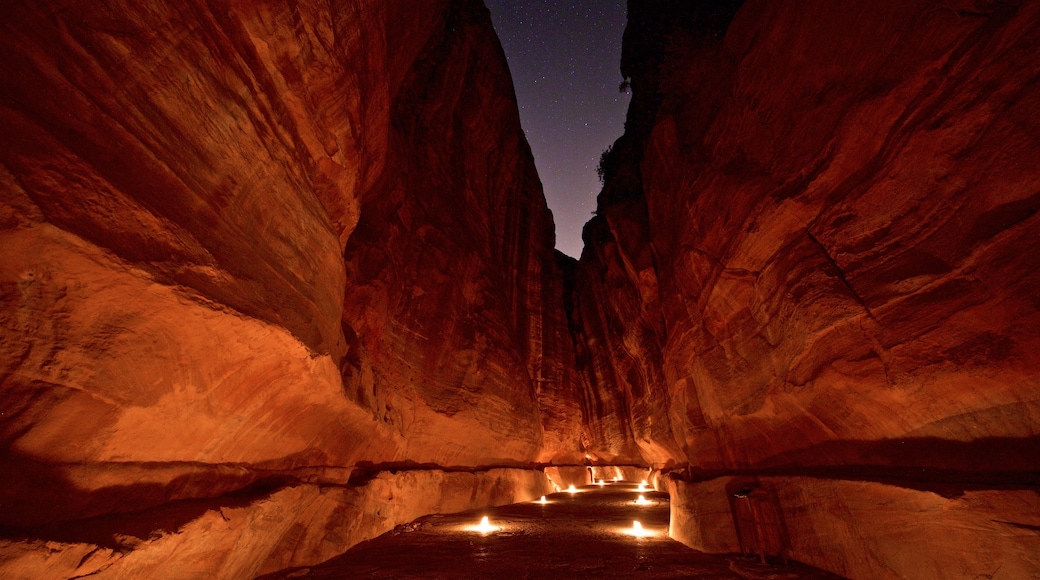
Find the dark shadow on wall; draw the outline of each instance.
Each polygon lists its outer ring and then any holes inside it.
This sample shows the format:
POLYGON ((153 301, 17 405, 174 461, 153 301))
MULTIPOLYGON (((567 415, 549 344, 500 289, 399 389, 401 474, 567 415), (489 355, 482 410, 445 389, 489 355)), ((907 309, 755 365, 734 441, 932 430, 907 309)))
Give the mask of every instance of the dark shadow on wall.
POLYGON ((0 456, 0 537, 17 537, 67 541, 81 540, 109 546, 113 532, 143 539, 157 531, 173 531, 210 509, 242 506, 302 479, 290 470, 267 470, 262 467, 232 464, 158 463, 107 463, 56 465, 38 461, 9 452, 0 456), (77 479, 104 481, 139 482, 88 489, 76 484, 77 479))
POLYGON ((832 441, 768 458, 756 465, 727 470, 705 470, 689 468, 672 472, 672 476, 685 481, 705 481, 724 476, 798 476, 875 482, 935 493, 948 498, 957 497, 970 490, 1040 488, 1040 437, 1013 438, 1005 437, 992 437, 968 441, 955 441, 937 438, 914 438, 873 441, 832 441))

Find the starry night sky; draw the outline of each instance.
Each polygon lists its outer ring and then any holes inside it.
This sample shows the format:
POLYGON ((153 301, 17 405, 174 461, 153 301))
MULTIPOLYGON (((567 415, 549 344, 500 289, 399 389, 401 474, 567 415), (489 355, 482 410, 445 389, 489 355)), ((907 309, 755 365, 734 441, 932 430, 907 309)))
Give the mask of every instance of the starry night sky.
POLYGON ((581 227, 591 218, 600 185, 596 172, 600 153, 622 134, 629 96, 619 92, 621 45, 626 19, 626 0, 485 0, 506 54, 516 90, 522 125, 526 133, 556 226, 557 249, 573 257, 579 257, 582 248, 581 227))

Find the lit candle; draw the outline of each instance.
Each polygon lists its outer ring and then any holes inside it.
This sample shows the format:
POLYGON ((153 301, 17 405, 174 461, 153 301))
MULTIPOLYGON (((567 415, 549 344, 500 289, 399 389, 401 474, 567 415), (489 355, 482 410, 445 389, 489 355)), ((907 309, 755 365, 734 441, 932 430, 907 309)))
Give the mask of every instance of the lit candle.
POLYGON ((479 532, 485 534, 496 531, 500 530, 502 528, 490 524, 488 516, 483 516, 479 525, 473 526, 469 528, 472 531, 479 532))
POLYGON ((547 504, 546 496, 541 496, 540 501, 539 499, 537 503, 543 504, 547 504))
POLYGON ((633 527, 625 532, 629 534, 636 537, 646 537, 655 535, 655 532, 648 530, 644 529, 639 521, 633 521, 633 527))
POLYGON ((577 491, 576 487, 572 484, 568 487, 567 492, 573 494, 577 492, 577 491))

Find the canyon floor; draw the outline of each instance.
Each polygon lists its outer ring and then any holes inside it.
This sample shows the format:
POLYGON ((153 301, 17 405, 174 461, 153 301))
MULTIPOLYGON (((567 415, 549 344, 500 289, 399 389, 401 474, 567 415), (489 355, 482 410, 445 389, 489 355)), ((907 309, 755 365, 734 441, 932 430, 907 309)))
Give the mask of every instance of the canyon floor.
POLYGON ((668 495, 657 491, 640 492, 636 484, 610 483, 603 486, 585 486, 574 493, 562 492, 546 497, 546 503, 528 502, 455 514, 427 516, 357 546, 338 557, 313 567, 288 569, 262 578, 367 578, 390 579, 410 578, 439 579, 478 578, 692 578, 715 579, 831 579, 839 577, 795 563, 786 564, 772 561, 764 565, 755 558, 738 555, 709 555, 691 549, 667 536, 669 514, 668 495), (485 515, 498 531, 482 532, 472 530, 485 515), (633 536, 633 521, 639 521, 647 536, 633 536), (649 503, 636 505, 640 494, 649 503))

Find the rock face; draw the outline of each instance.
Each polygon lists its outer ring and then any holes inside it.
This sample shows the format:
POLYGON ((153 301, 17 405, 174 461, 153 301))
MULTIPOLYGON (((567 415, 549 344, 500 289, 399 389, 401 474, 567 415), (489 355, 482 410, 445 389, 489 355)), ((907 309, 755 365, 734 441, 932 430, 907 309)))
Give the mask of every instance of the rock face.
POLYGON ((410 460, 455 465, 543 460, 577 460, 579 415, 571 390, 575 382, 570 342, 563 305, 562 273, 553 253, 553 225, 519 121, 509 74, 485 9, 477 2, 458 2, 447 8, 446 25, 427 39, 414 66, 401 80, 390 108, 391 126, 384 171, 360 197, 361 219, 345 247, 347 290, 343 317, 350 350, 342 367, 354 398, 405 439, 405 454, 410 460))
MULTIPOLYGON (((476 0, 308 2, 111 2, 5 3, 0 18, 0 315, 0 525, 17 527, 6 536, 52 539, 40 526, 240 492, 296 485, 343 485, 357 465, 427 464, 464 469, 580 459, 580 421, 560 266, 552 252, 553 227, 519 122, 508 70, 485 8, 476 0)), ((279 545, 278 535, 248 540, 279 545)))
MULTIPOLYGON (((874 482, 798 477, 765 477, 755 479, 724 477, 707 482, 669 482, 672 513, 670 535, 688 545, 702 551, 721 553, 745 551, 757 554, 756 542, 760 539, 780 550, 791 559, 830 570, 848 578, 975 578, 981 574, 999 578, 1033 578, 1038 570, 1036 490, 975 490, 952 496, 874 482), (778 509, 767 518, 759 517, 757 524, 749 515, 747 499, 732 496, 734 491, 751 484, 768 491, 778 509)), ((757 510, 762 504, 751 500, 757 510)))
POLYGON ((290 567, 310 565, 330 559, 351 546, 384 533, 427 514, 460 512, 480 507, 510 504, 552 493, 553 487, 545 474, 533 470, 495 469, 487 471, 447 473, 436 469, 377 474, 367 482, 348 485, 290 485, 258 497, 225 498, 209 501, 182 502, 148 512, 146 526, 133 516, 111 516, 47 528, 54 539, 48 542, 26 541, 5 545, 0 566, 6 579, 65 578, 90 575, 97 578, 194 577, 249 578, 290 567), (154 530, 157 521, 170 529, 154 530))
POLYGON ((626 132, 604 159, 605 186, 578 265, 552 252, 552 224, 519 123, 508 72, 485 9, 477 0, 311 2, 102 2, 44 0, 0 6, 0 389, 0 576, 147 577, 166 571, 239 577, 315 562, 422 514, 536 497, 552 487, 541 462, 560 486, 607 474, 643 474, 673 496, 672 536, 703 550, 778 553, 854 578, 1039 576, 1040 327, 1040 124, 1040 3, 1016 0, 740 2, 630 1, 622 69, 634 92, 626 132))
MULTIPOLYGON (((622 73, 631 79, 633 98, 627 130, 606 158, 607 178, 597 217, 585 227, 586 248, 576 275, 572 317, 578 363, 586 393, 596 393, 590 448, 602 454, 638 455, 691 483, 711 480, 711 473, 813 472, 837 480, 885 480, 891 485, 825 482, 813 488, 853 494, 845 508, 777 492, 780 514, 797 513, 798 522, 788 521, 792 543, 803 547, 836 532, 836 514, 880 506, 900 495, 903 510, 978 510, 979 501, 1026 531, 1018 541, 1036 541, 1036 494, 1019 494, 998 508, 985 489, 1035 485, 1040 466, 1040 4, 1035 2, 801 3, 797 7, 757 0, 718 3, 630 2, 622 73), (979 494, 952 507, 931 496, 952 481, 979 494)), ((943 561, 944 550, 918 553, 919 568, 891 555, 908 536, 886 535, 855 556, 836 548, 816 552, 804 561, 853 577, 928 577, 927 566, 943 561)), ((1001 577, 1040 572, 1028 550, 998 550, 983 541, 977 565, 954 569, 946 578, 993 574, 982 562, 1007 564, 1001 577)), ((711 518, 700 518, 695 507, 682 538, 711 535, 711 518)), ((947 522, 921 517, 919 533, 941 535, 947 522)), ((989 508, 964 517, 975 522, 994 515, 989 508)), ((725 497, 676 504, 709 507, 725 497)), ((967 535, 957 541, 968 545, 985 532, 967 535)))

